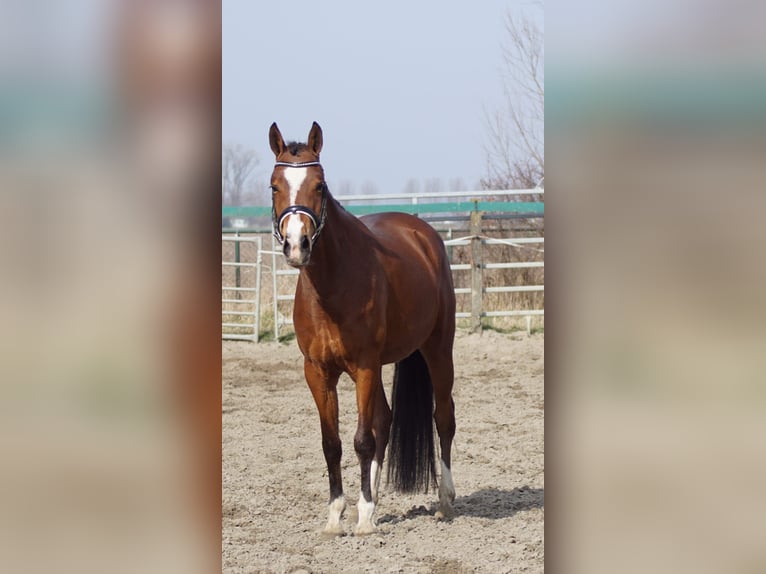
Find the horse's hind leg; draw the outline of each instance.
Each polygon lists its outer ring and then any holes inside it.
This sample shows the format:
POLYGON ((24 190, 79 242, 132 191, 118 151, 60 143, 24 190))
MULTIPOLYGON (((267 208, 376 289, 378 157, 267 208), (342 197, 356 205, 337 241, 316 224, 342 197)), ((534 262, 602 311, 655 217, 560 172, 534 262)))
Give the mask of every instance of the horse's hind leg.
POLYGON ((372 500, 376 504, 378 503, 380 479, 386 448, 388 443, 392 419, 392 413, 387 401, 382 383, 378 387, 378 391, 374 409, 373 430, 376 445, 375 456, 371 464, 370 480, 372 500))
POLYGON ((341 461, 342 449, 339 434, 337 387, 339 374, 329 372, 307 360, 304 363, 305 377, 314 398, 320 418, 323 451, 328 469, 330 496, 328 508, 328 520, 324 529, 324 533, 336 535, 344 533, 340 521, 346 506, 345 498, 343 494, 341 471, 341 461))
POLYGON ((438 518, 450 518, 453 514, 453 504, 455 496, 455 491, 451 469, 451 448, 456 429, 452 391, 454 380, 454 369, 452 355, 452 338, 441 338, 433 337, 420 349, 428 366, 433 388, 435 406, 434 417, 440 441, 441 457, 441 478, 439 482, 439 507, 437 513, 438 518))

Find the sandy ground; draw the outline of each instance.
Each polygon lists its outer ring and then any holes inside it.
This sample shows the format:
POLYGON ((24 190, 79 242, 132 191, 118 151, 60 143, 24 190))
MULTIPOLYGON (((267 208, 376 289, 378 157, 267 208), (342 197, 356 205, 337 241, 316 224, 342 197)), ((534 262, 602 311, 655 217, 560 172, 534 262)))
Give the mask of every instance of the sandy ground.
MULTIPOLYGON (((482 336, 458 332, 455 347, 456 377, 454 395, 458 427, 453 452, 453 474, 456 488, 455 519, 442 523, 433 518, 437 494, 399 495, 383 485, 377 512, 379 533, 362 537, 353 536, 360 476, 353 444, 356 420, 354 383, 344 375, 339 384, 341 436, 344 448, 342 471, 348 505, 344 518, 345 536, 329 538, 322 535, 329 491, 315 406, 302 375, 302 357, 295 344, 223 342, 223 555, 224 573, 275 572, 384 572, 427 573, 498 572, 543 572, 544 474, 544 400, 543 335, 507 334, 486 331, 482 336)), ((389 399, 392 367, 383 368, 389 399)))

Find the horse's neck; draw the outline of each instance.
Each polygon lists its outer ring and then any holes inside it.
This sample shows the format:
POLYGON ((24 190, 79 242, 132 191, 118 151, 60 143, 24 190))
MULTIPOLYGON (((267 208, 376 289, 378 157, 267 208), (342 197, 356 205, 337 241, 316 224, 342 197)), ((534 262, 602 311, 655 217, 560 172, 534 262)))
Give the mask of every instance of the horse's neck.
POLYGON ((348 281, 354 281, 353 277, 358 277, 360 263, 360 258, 356 254, 369 242, 363 224, 352 215, 344 210, 331 198, 327 203, 327 219, 321 233, 320 240, 312 254, 310 264, 302 270, 315 292, 321 300, 328 301, 337 295, 348 291, 351 286, 348 281))

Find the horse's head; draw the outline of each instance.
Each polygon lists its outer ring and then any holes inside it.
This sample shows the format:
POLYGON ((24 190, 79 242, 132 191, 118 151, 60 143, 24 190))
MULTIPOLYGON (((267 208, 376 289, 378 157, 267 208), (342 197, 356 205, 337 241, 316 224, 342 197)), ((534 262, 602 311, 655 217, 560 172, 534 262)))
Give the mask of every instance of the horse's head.
POLYGON ((282 245, 288 264, 295 267, 300 267, 308 264, 312 249, 324 224, 326 213, 327 189, 319 156, 322 146, 322 131, 319 125, 314 121, 306 144, 294 142, 285 143, 276 122, 271 125, 269 136, 270 146, 275 155, 276 163, 271 177, 272 201, 272 214, 274 234, 282 245))

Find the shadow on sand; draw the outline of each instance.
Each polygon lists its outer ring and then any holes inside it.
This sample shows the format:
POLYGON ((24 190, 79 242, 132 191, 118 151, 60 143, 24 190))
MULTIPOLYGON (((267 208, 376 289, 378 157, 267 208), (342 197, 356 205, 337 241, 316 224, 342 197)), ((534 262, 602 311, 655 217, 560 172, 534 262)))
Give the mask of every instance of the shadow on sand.
MULTIPOLYGON (((533 488, 526 486, 522 486, 509 491, 492 488, 479 490, 469 495, 456 498, 454 505, 455 517, 466 516, 494 519, 508 518, 520 512, 544 507, 544 489, 533 488)), ((378 519, 378 523, 397 523, 422 516, 432 516, 438 506, 434 503, 430 509, 423 506, 413 507, 402 515, 385 514, 378 519)))
POLYGON ((454 505, 456 516, 469 516, 493 519, 505 518, 513 516, 518 512, 544 507, 544 489, 532 488, 523 485, 510 491, 491 488, 483 489, 466 496, 456 498, 454 505))

